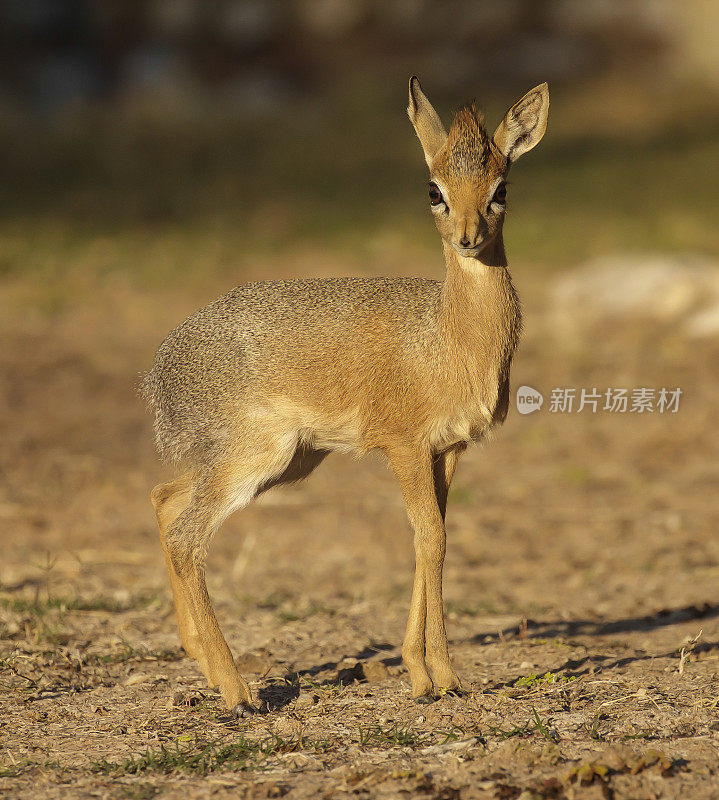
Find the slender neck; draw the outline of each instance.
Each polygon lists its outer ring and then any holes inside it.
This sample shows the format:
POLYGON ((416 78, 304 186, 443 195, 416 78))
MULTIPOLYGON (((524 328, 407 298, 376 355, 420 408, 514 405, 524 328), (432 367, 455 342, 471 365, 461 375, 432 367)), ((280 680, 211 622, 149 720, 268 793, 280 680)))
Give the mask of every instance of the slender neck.
POLYGON ((489 346, 501 364, 508 364, 517 343, 521 326, 521 312, 518 298, 510 277, 501 232, 497 238, 478 259, 463 258, 450 246, 444 245, 447 272, 442 290, 440 316, 447 340, 463 344, 481 359, 489 346))
POLYGON ((470 302, 473 298, 479 301, 493 287, 506 287, 511 281, 507 267, 507 261, 501 232, 493 242, 476 258, 466 258, 461 256, 449 245, 443 241, 444 254, 446 265, 446 277, 443 295, 443 303, 446 307, 462 298, 470 302))

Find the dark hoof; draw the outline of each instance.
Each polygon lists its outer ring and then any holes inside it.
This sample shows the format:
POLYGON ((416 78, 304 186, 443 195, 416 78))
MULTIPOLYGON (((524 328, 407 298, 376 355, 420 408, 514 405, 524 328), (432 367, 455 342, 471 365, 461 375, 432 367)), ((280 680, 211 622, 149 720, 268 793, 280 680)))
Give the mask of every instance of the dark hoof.
POLYGON ((416 698, 416 703, 420 705, 428 705, 433 703, 437 701, 438 697, 430 695, 426 695, 416 698))
POLYGON ((236 705, 232 711, 232 717, 235 719, 247 718, 255 715, 257 711, 254 707, 244 702, 241 702, 236 705))

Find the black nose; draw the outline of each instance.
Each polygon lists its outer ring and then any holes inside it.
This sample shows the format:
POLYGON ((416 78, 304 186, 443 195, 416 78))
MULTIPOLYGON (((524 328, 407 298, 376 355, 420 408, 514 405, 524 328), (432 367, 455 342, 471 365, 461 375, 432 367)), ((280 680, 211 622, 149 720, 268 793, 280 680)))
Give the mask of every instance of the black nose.
POLYGON ((459 242, 460 246, 464 247, 468 247, 470 246, 470 242, 469 238, 465 235, 463 235, 459 242))

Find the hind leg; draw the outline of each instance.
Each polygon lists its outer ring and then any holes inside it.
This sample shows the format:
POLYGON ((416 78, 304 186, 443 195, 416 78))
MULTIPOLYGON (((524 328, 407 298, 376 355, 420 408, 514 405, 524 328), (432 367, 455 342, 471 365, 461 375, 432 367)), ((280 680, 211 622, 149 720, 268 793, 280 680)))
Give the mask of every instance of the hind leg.
POLYGON ((285 447, 275 443, 269 445, 265 442, 261 449, 256 449, 246 457, 210 467, 196 484, 187 506, 177 518, 168 531, 166 542, 168 555, 178 579, 180 593, 186 600, 205 662, 205 673, 211 685, 218 686, 227 706, 240 716, 251 712, 252 697, 248 686, 239 673, 215 615, 207 589, 204 572, 207 549, 213 534, 228 515, 249 503, 261 487, 287 467, 295 450, 295 442, 285 447))
POLYGON ((175 480, 155 486, 151 494, 151 499, 157 518, 162 546, 170 579, 173 595, 175 613, 182 645, 188 655, 199 662, 205 673, 204 658, 199 636, 185 594, 167 550, 166 539, 168 529, 189 504, 193 490, 190 473, 175 480))

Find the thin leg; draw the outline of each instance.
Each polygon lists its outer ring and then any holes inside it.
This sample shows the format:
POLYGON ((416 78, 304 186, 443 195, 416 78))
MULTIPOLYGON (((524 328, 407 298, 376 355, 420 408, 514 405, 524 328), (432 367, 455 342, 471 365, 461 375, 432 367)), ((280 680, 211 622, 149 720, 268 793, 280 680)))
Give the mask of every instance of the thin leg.
POLYGON ((426 652, 425 657, 427 666, 436 686, 441 689, 451 690, 459 687, 460 682, 450 662, 443 612, 442 589, 442 570, 446 545, 446 536, 444 526, 448 493, 459 457, 467 446, 459 446, 435 457, 433 464, 433 474, 435 493, 443 524, 442 533, 442 546, 441 559, 432 563, 428 568, 426 578, 428 586, 432 583, 436 587, 432 596, 428 588, 428 606, 426 632, 426 652), (430 608, 431 598, 434 597, 434 605, 430 608))
POLYGON ((210 686, 218 687, 228 707, 233 710, 251 707, 252 699, 249 687, 237 670, 234 660, 217 621, 206 586, 204 569, 207 547, 214 532, 229 512, 227 498, 224 487, 207 486, 196 489, 188 506, 179 516, 168 532, 167 541, 167 553, 177 577, 179 594, 185 598, 191 619, 199 640, 201 653, 200 664, 210 686))
POLYGON ((415 572, 409 613, 402 650, 403 661, 409 672, 412 685, 412 697, 417 698, 433 695, 433 684, 426 667, 425 656, 426 600, 425 572, 419 553, 420 547, 416 533, 414 542, 416 557, 415 572))
POLYGON ((416 451, 390 454, 390 462, 400 483, 410 523, 414 531, 416 567, 410 612, 403 650, 403 658, 410 673, 414 698, 432 694, 432 676, 437 689, 453 689, 459 687, 459 681, 451 667, 443 618, 442 593, 442 572, 446 546, 444 526, 435 488, 432 454, 416 451))
POLYGON ((178 479, 155 487, 150 495, 157 517, 161 541, 172 588, 175 612, 182 645, 189 656, 203 663, 204 658, 198 633, 191 615, 182 587, 167 550, 166 541, 167 532, 169 528, 190 502, 192 492, 191 475, 185 475, 178 479))
POLYGON ((178 580, 180 596, 184 597, 199 640, 203 659, 200 663, 210 685, 218 687, 228 707, 236 714, 243 715, 252 711, 252 698, 248 685, 238 672, 231 652, 222 633, 213 609, 206 584, 204 571, 207 549, 214 532, 234 510, 247 505, 266 482, 284 471, 292 459, 294 448, 265 441, 262 448, 246 453, 244 459, 212 466, 196 483, 188 504, 169 529, 166 538, 166 546, 169 558, 178 580))

